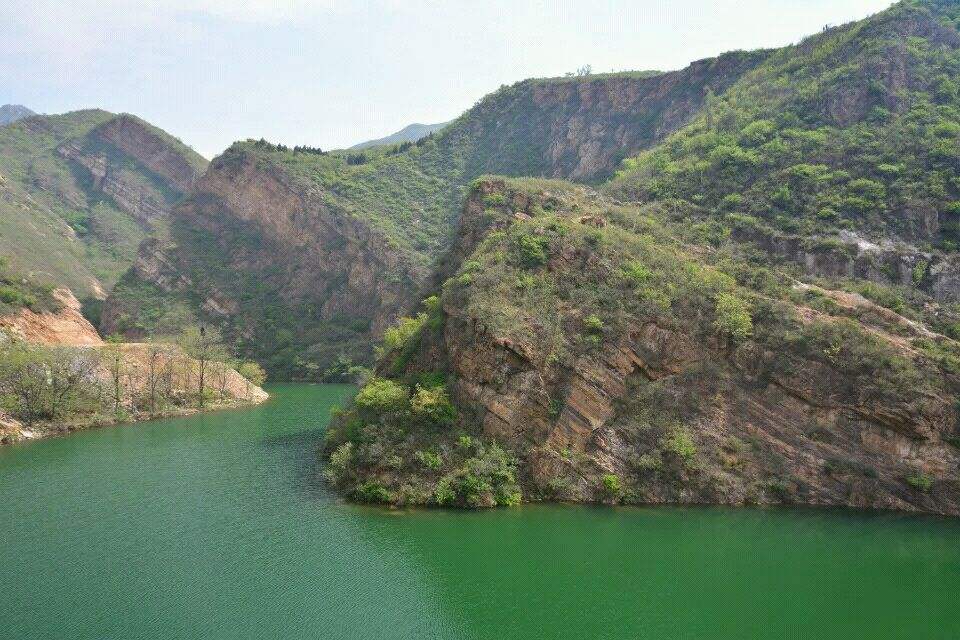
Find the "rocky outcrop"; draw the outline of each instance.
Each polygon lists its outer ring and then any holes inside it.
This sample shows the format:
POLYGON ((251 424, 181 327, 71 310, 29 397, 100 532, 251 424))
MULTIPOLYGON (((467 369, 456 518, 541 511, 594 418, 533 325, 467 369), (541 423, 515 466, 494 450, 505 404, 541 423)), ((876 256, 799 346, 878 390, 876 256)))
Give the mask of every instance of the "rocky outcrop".
POLYGON ((167 218, 173 205, 192 189, 201 172, 202 166, 192 151, 190 156, 169 138, 133 116, 120 115, 95 128, 85 136, 68 140, 57 148, 58 154, 80 165, 89 172, 95 189, 110 197, 124 211, 130 214, 146 228, 151 229, 156 220, 167 218), (128 165, 131 160, 139 165, 141 171, 131 171, 128 165))
POLYGON ((103 341, 95 328, 81 313, 81 304, 69 289, 57 289, 52 293, 62 306, 57 312, 46 311, 38 313, 22 307, 14 315, 0 315, 0 330, 18 339, 33 343, 48 345, 83 346, 95 346, 102 345, 103 341))
MULTIPOLYGON (((327 198, 324 190, 299 185, 281 167, 270 165, 255 155, 242 153, 218 158, 197 185, 191 197, 176 209, 169 242, 149 240, 142 245, 130 273, 106 303, 101 329, 109 333, 128 331, 120 320, 138 316, 137 299, 126 295, 125 283, 144 283, 169 295, 188 298, 198 314, 225 328, 234 340, 251 345, 251 356, 267 361, 276 342, 276 330, 264 325, 263 314, 284 311, 284 317, 275 323, 291 333, 287 337, 303 350, 316 342, 317 327, 329 327, 334 337, 321 342, 325 355, 318 357, 324 367, 341 354, 360 361, 383 330, 407 307, 426 276, 426 270, 361 217, 348 213, 327 198), (293 316, 305 316, 302 322, 292 322, 293 316)), ((305 372, 285 370, 285 376, 301 376, 305 372)), ((292 366, 292 356, 283 365, 292 366)))
MULTIPOLYGON (((435 282, 442 283, 442 329, 426 329, 411 342, 416 348, 388 355, 377 367, 378 375, 411 382, 442 372, 460 420, 440 432, 408 425, 398 441, 389 441, 396 418, 385 418, 383 435, 373 427, 363 433, 375 444, 353 443, 352 464, 337 480, 361 499, 409 500, 411 484, 450 481, 425 479, 417 465, 402 465, 411 447, 455 458, 458 445, 444 434, 464 432, 514 451, 525 499, 653 503, 808 504, 960 514, 960 456, 956 408, 960 379, 931 362, 919 346, 932 341, 956 350, 954 341, 857 295, 817 289, 836 304, 835 316, 797 304, 789 296, 774 305, 755 297, 753 337, 734 342, 717 332, 711 304, 693 303, 701 287, 716 276, 704 276, 690 289, 683 274, 704 273, 702 249, 692 260, 670 235, 645 222, 641 254, 625 260, 619 250, 638 241, 628 233, 638 212, 621 211, 618 224, 606 215, 609 204, 594 193, 547 182, 533 187, 490 178, 477 184, 466 203, 455 243, 435 282), (609 300, 648 294, 615 284, 626 264, 650 288, 656 267, 675 269, 678 276, 667 285, 675 300, 651 314, 646 306, 609 300), (516 239, 551 236, 547 260, 531 270, 511 255, 516 239), (498 269, 496 280, 482 277, 484 269, 498 269), (515 280, 514 300, 502 297, 515 280), (382 487, 376 495, 359 488, 382 487)), ((333 429, 339 439, 355 415, 348 413, 333 429)), ((363 413, 363 424, 377 422, 363 413)))
POLYGON ((960 301, 960 266, 954 253, 922 249, 906 241, 887 238, 872 241, 857 233, 844 231, 834 236, 821 238, 816 242, 796 236, 787 236, 755 228, 734 228, 732 236, 735 240, 750 243, 761 248, 777 260, 785 260, 799 264, 810 275, 837 278, 852 278, 919 289, 927 293, 936 301, 950 303, 960 301))
POLYGON ((463 129, 479 151, 471 162, 471 175, 486 173, 551 177, 593 182, 609 177, 622 159, 654 145, 689 122, 702 107, 709 92, 721 93, 764 60, 768 51, 731 53, 694 62, 684 69, 663 73, 628 73, 557 79, 529 80, 504 88, 488 97, 452 125, 463 129))
POLYGON ((169 135, 162 133, 136 117, 125 114, 121 114, 96 129, 93 133, 97 138, 112 145, 122 152, 165 180, 173 189, 181 194, 186 194, 191 190, 205 168, 205 162, 194 153, 188 155, 180 142, 171 139, 169 135))

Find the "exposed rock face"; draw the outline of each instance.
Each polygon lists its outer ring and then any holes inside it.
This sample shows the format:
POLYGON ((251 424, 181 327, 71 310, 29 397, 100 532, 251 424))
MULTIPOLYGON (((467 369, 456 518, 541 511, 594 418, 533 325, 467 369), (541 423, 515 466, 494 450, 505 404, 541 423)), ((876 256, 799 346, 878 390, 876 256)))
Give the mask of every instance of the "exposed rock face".
POLYGON ((764 60, 768 52, 737 52, 695 62, 683 69, 660 74, 604 75, 572 79, 530 80, 502 89, 485 100, 454 124, 463 126, 481 151, 473 160, 472 175, 489 173, 551 177, 593 182, 610 176, 622 159, 651 146, 686 124, 700 110, 709 91, 720 93, 764 60), (516 141, 523 141, 522 149, 516 146, 516 141))
POLYGON ((801 362, 794 377, 769 379, 758 386, 750 353, 731 359, 682 335, 650 325, 636 327, 622 343, 607 347, 599 357, 578 359, 574 367, 557 371, 542 368, 536 345, 507 343, 478 329, 455 309, 447 309, 451 319, 443 339, 455 379, 454 393, 461 407, 481 423, 484 434, 524 454, 521 462, 529 493, 536 494, 560 477, 569 483, 563 500, 598 500, 599 475, 636 476, 638 456, 657 447, 660 434, 638 441, 630 427, 637 389, 656 382, 669 391, 663 401, 703 403, 703 414, 693 426, 698 448, 712 458, 677 486, 662 480, 645 483, 638 500, 648 503, 671 502, 743 504, 781 501, 783 496, 768 493, 772 483, 784 479, 790 502, 960 514, 957 486, 958 452, 943 441, 954 429, 952 397, 931 397, 912 407, 880 398, 848 399, 832 394, 829 381, 838 374, 813 362, 801 362), (902 479, 918 470, 942 479, 929 495, 906 487, 902 479), (716 385, 690 381, 690 372, 710 362, 726 382, 716 385), (551 415, 551 398, 564 388, 559 416, 551 415))
POLYGON ((63 306, 57 313, 48 312, 36 313, 26 308, 21 308, 16 315, 0 316, 0 329, 27 342, 49 345, 82 346, 95 346, 102 345, 103 341, 97 331, 81 313, 81 304, 69 289, 58 289, 53 293, 63 306))
MULTIPOLYGON (((234 337, 258 342, 257 332, 270 330, 262 326, 259 314, 269 307, 282 307, 298 314, 309 314, 304 322, 331 323, 361 318, 363 340, 369 345, 405 308, 427 273, 362 220, 327 204, 320 190, 304 190, 281 171, 265 169, 253 156, 216 160, 208 173, 198 182, 192 197, 177 209, 170 244, 151 239, 142 245, 130 276, 169 293, 195 296, 203 315, 232 327, 234 337), (217 255, 215 270, 203 268, 217 255), (236 278, 221 278, 226 271, 238 274, 236 278), (253 288, 259 292, 252 300, 249 296, 253 288)), ((118 320, 135 312, 113 297, 105 308, 102 329, 110 333, 126 330, 118 320)))
MULTIPOLYGON (((544 295, 496 309, 491 298, 474 305, 470 298, 486 295, 481 284, 467 284, 466 294, 451 293, 455 276, 443 290, 444 323, 441 331, 423 331, 413 353, 381 361, 378 374, 416 381, 426 372, 444 372, 464 429, 516 452, 519 460, 519 480, 527 499, 609 501, 602 479, 614 475, 627 486, 630 501, 645 503, 795 503, 960 514, 960 458, 956 405, 960 380, 930 364, 915 348, 913 340, 953 341, 854 294, 820 291, 840 307, 836 318, 803 306, 770 307, 774 314, 796 315, 784 329, 756 327, 756 334, 773 336, 732 345, 695 317, 711 310, 686 309, 682 322, 649 315, 614 313, 626 324, 612 336, 558 357, 543 332, 553 313, 564 340, 574 344, 583 334, 585 312, 577 295, 558 297, 556 310, 544 295), (860 357, 846 361, 834 354, 862 343, 876 344, 877 374, 859 374, 860 357), (803 327, 850 327, 849 317, 862 318, 853 333, 834 335, 825 347, 805 347, 816 333, 803 327), (915 370, 920 378, 908 383, 881 379, 896 367, 915 370)), ((616 278, 610 253, 600 253, 569 240, 579 225, 593 227, 605 203, 585 217, 583 203, 545 192, 534 196, 497 179, 478 184, 464 207, 457 239, 435 282, 442 282, 457 274, 466 261, 479 265, 498 260, 503 246, 481 242, 495 234, 508 237, 514 224, 536 231, 537 210, 572 218, 534 285, 549 292, 579 278, 616 278), (491 215, 488 202, 499 201, 499 215, 491 215)), ((389 488, 423 480, 398 473, 363 450, 355 451, 359 486, 369 481, 389 488)), ((426 429, 409 437, 422 449, 432 440, 437 451, 455 451, 426 429)), ((527 277, 508 270, 499 280, 527 277)))
POLYGON ((834 238, 828 238, 822 247, 810 247, 803 238, 775 236, 753 229, 737 229, 732 235, 738 241, 751 243, 763 249, 776 259, 786 260, 800 264, 808 274, 825 277, 856 278, 881 283, 917 288, 930 294, 936 301, 952 303, 960 300, 960 265, 955 254, 924 250, 902 240, 885 239, 878 242, 872 242, 855 233, 845 232, 834 238))
POLYGON ((83 138, 69 140, 58 147, 57 152, 63 157, 71 160, 82 166, 90 173, 95 188, 112 198, 122 210, 128 212, 149 230, 157 219, 166 219, 173 204, 192 189, 200 173, 199 168, 142 120, 126 115, 120 115, 95 128, 83 138), (142 173, 132 171, 126 166, 131 159, 156 176, 156 180, 145 180, 142 173))
MULTIPOLYGON (((288 305, 316 305, 316 318, 326 319, 342 316, 370 318, 373 333, 381 332, 408 302, 412 284, 421 280, 425 274, 391 246, 387 239, 356 218, 326 205, 318 192, 301 190, 290 183, 286 175, 276 171, 264 172, 251 157, 236 163, 217 163, 204 177, 194 196, 178 210, 178 222, 207 231, 211 237, 222 241, 239 229, 258 238, 248 246, 224 245, 231 267, 237 271, 260 273, 270 271, 278 275, 267 281, 288 305)), ((237 299, 231 298, 216 301, 215 307, 230 313, 236 310, 237 299)))
POLYGON ((122 114, 98 128, 94 134, 136 160, 156 174, 164 178, 176 190, 183 194, 190 191, 199 177, 202 167, 198 168, 197 163, 191 161, 177 149, 173 148, 167 140, 151 127, 137 118, 122 114))

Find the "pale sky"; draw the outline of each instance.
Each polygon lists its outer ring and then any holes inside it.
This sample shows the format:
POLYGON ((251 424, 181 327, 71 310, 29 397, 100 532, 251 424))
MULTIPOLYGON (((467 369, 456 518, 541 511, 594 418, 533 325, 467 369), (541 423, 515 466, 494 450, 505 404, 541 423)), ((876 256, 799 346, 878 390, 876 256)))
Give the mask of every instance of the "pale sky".
POLYGON ((486 2, 407 0, 1 0, 0 5, 0 103, 21 103, 39 112, 54 113, 89 107, 134 113, 176 135, 209 158, 236 140, 251 137, 332 149, 390 133, 412 122, 432 123, 452 119, 497 87, 529 77, 557 76, 589 63, 596 72, 631 69, 677 69, 692 61, 731 50, 785 45, 823 28, 867 16, 889 6, 890 0, 571 0, 553 1, 493 0, 486 2))

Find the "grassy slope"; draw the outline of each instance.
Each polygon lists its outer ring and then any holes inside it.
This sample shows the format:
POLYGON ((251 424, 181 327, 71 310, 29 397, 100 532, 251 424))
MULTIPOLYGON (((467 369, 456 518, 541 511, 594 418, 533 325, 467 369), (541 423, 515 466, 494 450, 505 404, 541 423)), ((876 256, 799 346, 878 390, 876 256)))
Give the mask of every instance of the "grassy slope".
POLYGON ((693 124, 653 150, 627 162, 607 191, 626 199, 677 201, 727 224, 751 222, 781 234, 813 235, 843 229, 858 229, 874 235, 895 235, 952 250, 960 243, 960 94, 956 79, 960 70, 960 5, 954 2, 905 2, 867 20, 836 28, 779 51, 714 102, 693 124), (921 217, 910 213, 927 211, 954 216, 936 236, 925 237, 921 217))
MULTIPOLYGON (((171 192, 164 181, 113 147, 90 137, 92 131, 116 116, 101 110, 87 110, 60 115, 35 117, 0 129, 0 250, 19 269, 33 273, 41 280, 68 286, 82 296, 95 293, 99 284, 108 289, 128 267, 147 232, 108 197, 96 190, 87 171, 59 155, 55 149, 68 140, 76 140, 84 150, 106 156, 114 170, 123 172, 129 181, 146 183, 171 202, 180 196, 171 192)), ((148 127, 198 168, 203 168, 205 161, 181 142, 153 127, 148 127)))

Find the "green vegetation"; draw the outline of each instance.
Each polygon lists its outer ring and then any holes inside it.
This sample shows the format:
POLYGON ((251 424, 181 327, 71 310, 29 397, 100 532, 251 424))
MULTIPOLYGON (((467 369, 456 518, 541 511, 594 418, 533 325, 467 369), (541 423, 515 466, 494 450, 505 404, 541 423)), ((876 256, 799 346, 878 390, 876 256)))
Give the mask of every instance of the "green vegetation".
MULTIPOLYGON (((960 162, 960 97, 952 78, 960 67, 960 50, 943 44, 956 36, 955 26, 960 10, 954 3, 904 2, 870 19, 826 31, 799 44, 776 51, 753 72, 716 97, 692 125, 667 139, 664 144, 626 162, 610 191, 641 200, 679 201, 731 227, 746 221, 769 234, 815 236, 841 229, 862 229, 875 234, 923 235, 922 220, 911 212, 939 211, 951 216, 960 197, 960 185, 954 177, 960 162), (882 77, 882 70, 893 61, 906 67, 909 84, 882 77), (927 37, 916 37, 910 31, 918 23, 929 29, 927 37)), ((932 241, 948 250, 957 246, 959 225, 949 221, 932 241)), ((913 278, 920 283, 925 267, 917 266, 913 278)))
POLYGON ((252 397, 252 385, 262 385, 266 378, 262 368, 253 362, 236 363, 219 342, 216 329, 189 328, 179 339, 181 347, 171 342, 153 341, 145 345, 127 345, 112 337, 101 347, 51 346, 24 342, 0 331, 0 409, 29 426, 40 423, 74 427, 127 419, 135 415, 150 416, 160 415, 172 408, 203 407, 210 403, 229 401, 234 393, 228 388, 235 366, 247 381, 247 401, 252 397))
MULTIPOLYGON (((97 283, 108 289, 132 262, 139 244, 150 231, 162 231, 166 220, 141 221, 111 197, 80 161, 68 158, 73 154, 103 161, 111 178, 140 193, 143 205, 169 209, 183 194, 175 190, 167 179, 155 173, 101 137, 98 131, 119 117, 101 110, 86 110, 61 115, 36 117, 0 128, 0 201, 0 249, 17 270, 33 273, 40 282, 70 287, 80 299, 97 292, 97 283)), ((122 116, 138 123, 200 172, 207 164, 200 156, 171 136, 131 116, 122 116)))
POLYGON ((325 473, 329 480, 359 500, 369 502, 470 507, 515 505, 520 501, 521 494, 516 479, 516 459, 503 448, 480 437, 454 433, 457 416, 445 385, 435 382, 443 376, 429 375, 419 379, 433 381, 410 384, 395 380, 374 377, 358 392, 349 410, 336 412, 327 433, 325 448, 329 455, 325 473), (414 483, 407 482, 410 475, 417 476, 414 483))
POLYGON ((907 484, 911 487, 917 490, 925 493, 930 491, 933 485, 933 479, 929 476, 921 472, 917 472, 917 473, 909 475, 904 478, 907 484))
POLYGON ((0 343, 0 407, 29 426, 37 422, 69 418, 76 414, 96 411, 100 401, 100 389, 96 372, 99 363, 95 353, 67 347, 50 347, 26 344, 18 341, 12 341, 0 332, 5 342, 0 343))
MULTIPOLYGON (((472 506, 502 504, 494 484, 473 470, 468 453, 490 449, 473 430, 476 408, 459 406, 449 397, 451 376, 435 370, 437 349, 458 336, 443 333, 448 321, 440 309, 455 309, 458 326, 482 327, 483 334, 526 358, 545 379, 556 380, 558 396, 549 398, 549 420, 560 420, 564 381, 588 358, 617 351, 638 327, 655 326, 670 341, 698 350, 681 373, 631 389, 618 414, 616 430, 637 449, 629 464, 631 474, 596 474, 592 490, 604 500, 642 501, 644 482, 680 492, 710 481, 706 468, 722 464, 728 473, 744 473, 749 461, 760 454, 760 445, 728 437, 724 462, 699 437, 695 424, 706 417, 705 401, 730 388, 732 378, 788 383, 799 371, 811 372, 823 385, 812 390, 813 401, 842 402, 861 407, 891 401, 914 407, 947 389, 929 362, 885 337, 889 322, 883 317, 857 316, 813 288, 801 291, 790 287, 790 270, 759 259, 726 240, 715 245, 692 243, 689 225, 675 222, 656 205, 616 205, 579 186, 553 181, 488 177, 474 184, 470 202, 483 201, 484 209, 475 222, 490 229, 469 252, 419 316, 400 320, 387 333, 378 370, 384 374, 361 389, 353 405, 335 419, 328 434, 327 452, 337 452, 347 442, 356 454, 348 473, 337 473, 337 485, 349 492, 374 479, 391 493, 388 502, 472 506), (516 215, 516 202, 524 202, 523 215, 516 215)), ((768 478, 752 486, 753 499, 792 501, 798 488, 790 476, 774 465, 768 478)), ((545 496, 564 500, 577 478, 558 476, 532 487, 545 496)), ((585 477, 595 472, 590 456, 565 450, 553 453, 585 477)), ((542 444, 521 439, 510 442, 519 461, 542 455, 542 444)), ((884 289, 861 288, 881 300, 884 289)), ((863 477, 877 477, 876 469, 864 466, 863 477)), ((913 347, 924 348, 918 336, 913 347)))
POLYGON ((39 284, 27 277, 12 270, 8 260, 4 257, 0 257, 0 315, 6 315, 14 312, 21 308, 25 308, 38 313, 46 311, 54 312, 59 310, 62 305, 54 296, 52 284, 39 284))
POLYGON ((614 474, 606 474, 601 477, 602 485, 602 492, 605 498, 611 500, 615 500, 622 496, 623 491, 622 484, 619 477, 614 474))

